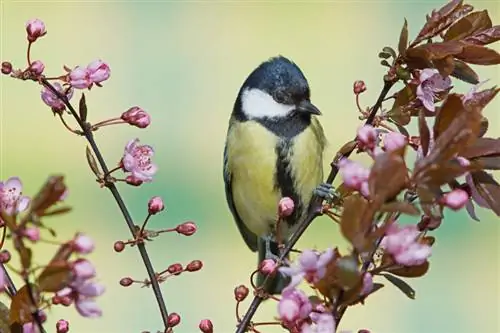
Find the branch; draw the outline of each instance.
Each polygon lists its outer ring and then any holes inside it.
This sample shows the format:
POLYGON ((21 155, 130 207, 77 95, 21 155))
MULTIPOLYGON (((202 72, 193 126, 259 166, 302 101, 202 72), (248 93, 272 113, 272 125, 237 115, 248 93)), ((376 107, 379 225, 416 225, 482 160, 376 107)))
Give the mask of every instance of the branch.
MULTIPOLYGON (((89 124, 81 120, 77 113, 67 98, 53 87, 44 77, 39 81, 60 99, 66 106, 77 122, 97 159, 100 166, 104 174, 109 174, 109 169, 95 141, 89 124)), ((152 264, 144 243, 139 242, 137 246, 145 267, 161 314, 165 329, 169 329, 168 318, 168 313, 158 281, 152 264)), ((106 182, 105 185, 111 192, 122 214, 133 237, 137 236, 134 223, 126 206, 115 184, 111 182, 106 182)))
MULTIPOLYGON (((308 214, 303 221, 299 224, 297 231, 291 236, 287 245, 282 252, 278 261, 283 261, 309 226, 315 218, 322 214, 322 199, 317 196, 313 196, 308 214)), ((242 333, 246 331, 253 317, 264 298, 260 294, 256 294, 249 308, 238 326, 236 333, 242 333)), ((371 110, 369 117, 366 120, 365 125, 372 124, 378 110, 381 106, 383 101, 386 97, 395 82, 388 80, 384 80, 384 86, 375 104, 371 110)), ((349 157, 356 147, 354 146, 346 152, 337 154, 331 163, 331 170, 325 183, 332 184, 336 177, 339 171, 337 164, 341 159, 349 157)))

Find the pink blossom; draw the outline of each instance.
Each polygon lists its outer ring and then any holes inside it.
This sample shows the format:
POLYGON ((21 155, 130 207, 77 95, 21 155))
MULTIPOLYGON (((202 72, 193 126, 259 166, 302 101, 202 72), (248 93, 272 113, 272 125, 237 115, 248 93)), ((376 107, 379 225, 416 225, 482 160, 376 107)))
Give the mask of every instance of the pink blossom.
POLYGON ((448 77, 444 77, 440 75, 437 69, 428 68, 421 71, 419 79, 420 83, 416 91, 417 97, 422 103, 425 108, 430 111, 434 112, 435 108, 434 101, 435 103, 436 93, 442 92, 448 89, 451 85, 451 79, 448 77))
POLYGON ((358 143, 361 149, 368 150, 373 150, 375 147, 377 143, 378 135, 377 131, 373 126, 369 125, 365 125, 361 127, 360 127, 357 132, 357 137, 358 143))
POLYGON ((69 332, 69 322, 63 319, 61 319, 57 321, 56 326, 56 332, 59 333, 65 333, 69 332))
POLYGON ((384 149, 387 151, 394 151, 399 149, 405 146, 408 142, 407 137, 398 132, 390 132, 386 134, 385 133, 383 140, 384 149))
POLYGON ((355 95, 358 95, 366 91, 366 87, 365 82, 361 80, 358 80, 354 82, 353 87, 353 91, 355 95))
POLYGON ((91 253, 94 249, 94 243, 92 239, 86 235, 81 233, 78 233, 73 240, 73 247, 76 252, 80 254, 87 254, 91 253))
POLYGON ((78 259, 73 263, 72 268, 76 278, 83 279, 89 279, 96 276, 96 272, 94 267, 88 260, 84 259, 78 259))
POLYGON ((38 242, 36 241, 40 240, 40 229, 36 227, 28 227, 30 228, 26 228, 23 232, 23 235, 31 241, 34 242, 38 242))
POLYGON ((406 266, 415 266, 424 263, 431 254, 431 249, 429 245, 418 242, 419 231, 416 225, 408 225, 400 228, 396 223, 393 223, 382 240, 380 246, 385 249, 386 252, 392 255, 395 261, 399 264, 406 266))
POLYGON ((42 20, 36 19, 32 19, 28 21, 27 20, 26 25, 27 37, 28 41, 32 43, 36 41, 38 38, 43 36, 46 34, 46 30, 45 25, 42 20))
POLYGON ((352 161, 348 159, 342 159, 338 164, 339 170, 341 175, 343 179, 344 185, 350 189, 360 191, 364 196, 368 196, 368 181, 370 170, 357 163, 352 161))
POLYGON ((290 216, 293 212, 295 207, 295 203, 294 202, 291 198, 287 197, 282 197, 284 198, 281 198, 278 204, 278 215, 282 218, 290 216))
POLYGON ((94 298, 103 294, 105 290, 104 286, 91 281, 88 279, 76 278, 70 284, 69 286, 57 292, 55 297, 62 299, 70 299, 69 305, 73 301, 75 302, 75 306, 80 315, 87 317, 97 317, 102 315, 102 312, 95 302, 94 298))
POLYGON ((110 69, 108 65, 106 63, 99 59, 98 59, 88 64, 87 69, 89 73, 90 80, 95 83, 99 83, 104 81, 108 79, 110 76, 110 69))
POLYGON ((153 148, 148 145, 139 145, 139 139, 132 139, 126 144, 124 155, 122 159, 122 168, 127 172, 131 172, 135 178, 144 182, 148 182, 152 181, 153 176, 157 171, 157 166, 151 162, 151 157, 153 156, 154 152, 153 148))
POLYGON ((90 75, 89 71, 85 68, 80 66, 76 66, 69 74, 68 76, 69 84, 73 87, 79 89, 86 89, 92 86, 92 80, 90 79, 90 75))
POLYGON ((202 333, 213 333, 213 325, 211 321, 212 320, 206 319, 202 319, 199 324, 199 328, 202 333))
MULTIPOLYGON (((41 97, 44 103, 50 107, 55 111, 60 112, 65 110, 65 105, 62 100, 57 97, 51 90, 46 87, 43 87, 41 93, 41 97)), ((66 98, 69 100, 73 97, 73 89, 71 88, 67 91, 57 81, 51 84, 59 93, 63 95, 66 93, 66 98)))
POLYGON ((310 317, 312 320, 312 324, 305 323, 302 327, 301 333, 330 333, 335 332, 336 326, 335 320, 332 314, 327 312, 323 313, 311 312, 310 317))
POLYGON ((279 267, 279 272, 292 277, 290 283, 285 289, 293 289, 304 279, 309 283, 316 283, 322 278, 323 278, 326 272, 326 267, 330 261, 334 258, 334 253, 333 249, 329 248, 324 252, 319 254, 311 250, 304 250, 298 259, 298 264, 291 267, 279 267))
POLYGON ((445 194, 442 198, 442 203, 446 206, 453 210, 458 210, 462 208, 466 205, 469 200, 469 196, 467 192, 461 189, 455 189, 450 192, 445 194))
POLYGON ((283 292, 282 297, 278 304, 278 313, 279 317, 285 326, 290 328, 299 326, 297 322, 301 323, 300 322, 308 317, 312 310, 312 305, 307 297, 303 291, 295 289, 288 289, 283 292))
POLYGON ((20 178, 16 177, 10 177, 5 183, 0 181, 0 210, 4 210, 7 215, 11 215, 19 213, 25 211, 28 207, 30 202, 30 198, 22 195, 22 189, 23 187, 20 178))
POLYGON ((30 67, 30 71, 34 74, 37 75, 41 75, 43 72, 45 68, 45 66, 42 61, 38 60, 34 61, 33 61, 30 67))
POLYGON ((126 111, 122 113, 121 118, 122 120, 131 125, 135 126, 139 128, 145 128, 149 126, 151 122, 151 119, 149 114, 141 108, 137 106, 135 106, 130 108, 126 111))
POLYGON ((148 203, 148 211, 150 215, 153 215, 158 213, 164 210, 165 207, 162 199, 158 196, 155 196, 151 198, 148 203))
POLYGON ((373 278, 371 274, 367 272, 363 276, 362 289, 360 293, 363 296, 368 295, 373 289, 373 278))
POLYGON ((267 275, 274 273, 277 267, 277 266, 276 262, 272 259, 266 259, 262 261, 259 266, 259 271, 264 274, 267 275))

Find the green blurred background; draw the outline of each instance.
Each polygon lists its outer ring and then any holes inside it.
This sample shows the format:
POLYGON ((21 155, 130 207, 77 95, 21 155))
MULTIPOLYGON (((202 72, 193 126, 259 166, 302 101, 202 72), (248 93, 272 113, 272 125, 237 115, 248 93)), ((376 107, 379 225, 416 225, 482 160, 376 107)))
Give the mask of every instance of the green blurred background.
MULTIPOLYGON (((126 141, 135 136, 154 146, 160 168, 154 183, 135 188, 124 185, 118 186, 138 224, 145 217, 147 198, 157 194, 165 199, 167 211, 151 220, 150 228, 171 227, 185 220, 195 220, 200 230, 192 237, 166 235, 147 245, 156 269, 161 270, 174 262, 188 263, 192 259, 204 260, 202 272, 182 275, 162 285, 168 309, 182 314, 182 324, 175 332, 196 332, 199 319, 212 318, 216 332, 232 332, 235 326, 233 288, 240 283, 246 283, 257 259, 243 243, 226 207, 221 170, 222 153, 228 117, 240 85, 252 69, 270 56, 282 54, 294 60, 306 74, 312 89, 312 99, 325 114, 321 119, 330 142, 324 166, 342 143, 351 139, 359 123, 352 92, 352 81, 364 79, 369 89, 361 98, 364 105, 373 104, 381 87, 384 68, 379 65, 377 54, 384 45, 395 46, 405 15, 413 38, 424 22, 426 13, 441 5, 441 1, 384 1, 260 2, 160 1, 156 2, 54 1, 25 1, 3 0, 1 6, 1 59, 11 61, 16 68, 25 66, 25 21, 35 17, 44 20, 49 33, 34 45, 32 59, 42 59, 49 75, 62 75, 62 66, 84 65, 98 57, 110 63, 112 73, 110 81, 86 94, 92 122, 117 116, 132 105, 140 105, 150 113, 154 122, 146 131, 120 125, 96 132, 97 140, 110 166, 119 159, 126 141)), ((64 240, 77 231, 85 231, 97 240, 97 249, 91 257, 97 268, 99 280, 107 286, 107 292, 97 300, 104 310, 103 318, 94 320, 79 317, 73 308, 53 308, 46 327, 51 331, 57 319, 70 319, 72 332, 137 332, 162 328, 152 290, 136 286, 121 288, 117 281, 125 275, 140 279, 146 276, 137 252, 132 247, 117 255, 112 248, 113 241, 129 238, 128 231, 110 194, 96 185, 85 161, 85 143, 83 139, 69 134, 40 99, 40 87, 35 84, 1 77, 0 180, 17 174, 25 181, 25 194, 34 194, 49 174, 63 173, 71 192, 68 201, 75 209, 71 214, 46 220, 64 240)), ((349 309, 341 325, 342 329, 368 328, 380 333, 421 332, 446 333, 470 332, 499 333, 499 221, 491 212, 479 211, 481 223, 471 221, 465 213, 447 213, 447 220, 435 234, 438 240, 434 247, 430 271, 425 278, 409 281, 416 290, 416 301, 410 300, 390 285, 361 305, 349 309)), ((300 242, 299 248, 311 247, 346 246, 335 225, 325 218, 317 220, 300 242)), ((490 120, 490 137, 500 135, 499 97, 484 112, 490 120)), ((494 23, 500 23, 500 4, 494 1, 470 1, 478 9, 488 9, 494 23)), ((487 85, 498 84, 499 67, 476 67, 481 79, 492 79, 487 85)), ((270 320, 275 313, 275 303, 269 302, 259 312, 256 320, 270 320)), ((35 257, 43 263, 53 254, 54 246, 40 245, 35 257)), ((455 82, 458 91, 466 92, 469 86, 455 82)), ((274 332, 280 329, 265 328, 264 332, 274 332)))

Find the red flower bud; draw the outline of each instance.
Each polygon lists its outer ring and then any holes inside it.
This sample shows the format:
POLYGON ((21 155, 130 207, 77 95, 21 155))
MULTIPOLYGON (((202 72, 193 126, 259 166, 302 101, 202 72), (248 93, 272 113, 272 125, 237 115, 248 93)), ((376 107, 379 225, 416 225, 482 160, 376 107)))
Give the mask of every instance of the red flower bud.
POLYGON ((354 82, 353 87, 353 91, 355 95, 358 95, 366 91, 366 86, 363 80, 358 80, 354 82))
POLYGON ((126 287, 127 287, 133 284, 135 282, 129 277, 125 277, 120 280, 120 285, 126 287))
POLYGON ((295 207, 295 203, 294 202, 291 198, 287 197, 282 197, 284 198, 281 198, 278 204, 278 213, 281 218, 287 217, 291 215, 293 212, 295 207))
POLYGON ((200 321, 199 328, 203 333, 213 333, 213 326, 212 322, 208 319, 204 319, 200 321))
POLYGON ((181 274, 183 270, 183 266, 179 263, 173 263, 175 264, 171 264, 167 269, 168 272, 173 275, 177 275, 181 274))
POLYGON ((151 198, 148 203, 148 210, 149 214, 153 215, 160 212, 164 210, 165 207, 162 199, 158 196, 155 196, 151 198))
POLYGON ((0 262, 4 264, 5 263, 9 262, 11 258, 11 255, 9 251, 7 250, 2 250, 0 253, 0 262))
POLYGON ((133 186, 140 186, 143 182, 143 181, 131 175, 128 175, 125 179, 126 183, 133 186))
POLYGON ((114 250, 117 252, 121 252, 123 251, 125 247, 125 243, 122 241, 116 241, 114 244, 114 250))
POLYGON ((168 323, 170 327, 174 327, 178 325, 179 324, 181 319, 179 314, 178 314, 174 312, 168 316, 168 323))
POLYGON ((272 259, 266 259, 262 261, 259 266, 259 271, 265 275, 267 275, 271 274, 275 272, 277 266, 276 262, 272 259))
POLYGON ((202 261, 198 260, 193 260, 186 266, 186 270, 190 272, 194 272, 200 270, 203 266, 203 265, 202 261))
POLYGON ((2 74, 7 75, 11 73, 12 71, 12 64, 9 62, 2 62, 1 66, 1 70, 2 74))
POLYGON ((146 112, 141 108, 137 106, 135 106, 122 113, 121 118, 124 121, 131 125, 135 126, 139 128, 145 128, 150 125, 151 119, 148 113, 146 112))
POLYGON ((69 332, 69 322, 63 319, 60 319, 56 324, 56 332, 59 333, 65 333, 69 332))
POLYGON ((184 235, 186 236, 190 236, 194 234, 196 232, 197 228, 196 224, 194 222, 188 221, 189 222, 185 222, 177 226, 175 230, 179 233, 184 235))
POLYGON ((249 293, 249 289, 245 286, 243 285, 239 285, 234 289, 234 293, 235 299, 237 302, 241 302, 244 300, 245 300, 249 293))
POLYGON ((45 65, 39 60, 35 60, 37 61, 33 61, 29 69, 33 74, 37 75, 41 75, 43 72, 45 68, 45 65))

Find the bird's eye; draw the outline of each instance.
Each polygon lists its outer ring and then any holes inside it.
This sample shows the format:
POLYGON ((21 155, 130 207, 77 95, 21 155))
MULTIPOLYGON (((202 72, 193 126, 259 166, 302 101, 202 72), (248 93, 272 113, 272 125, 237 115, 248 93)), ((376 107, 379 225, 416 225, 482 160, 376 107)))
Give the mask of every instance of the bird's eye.
POLYGON ((280 91, 275 94, 275 100, 279 103, 284 103, 286 99, 286 97, 284 93, 280 91))

